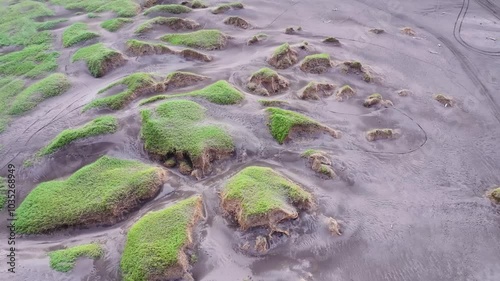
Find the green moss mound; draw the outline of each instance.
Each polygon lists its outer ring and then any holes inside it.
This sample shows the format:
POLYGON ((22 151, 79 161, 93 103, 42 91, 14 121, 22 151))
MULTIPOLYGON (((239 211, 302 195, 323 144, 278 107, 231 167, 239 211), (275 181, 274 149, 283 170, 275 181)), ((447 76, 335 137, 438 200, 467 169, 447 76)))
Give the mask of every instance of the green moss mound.
POLYGON ((211 10, 212 13, 215 14, 219 14, 224 13, 229 10, 232 9, 243 9, 244 7, 244 5, 242 3, 238 2, 232 2, 230 3, 226 3, 220 4, 211 10))
POLYGON ((298 216, 295 206, 306 209, 312 206, 313 203, 311 194, 295 183, 276 172, 272 168, 251 166, 242 170, 229 179, 222 192, 222 208, 229 214, 233 215, 238 222, 241 228, 245 230, 251 227, 260 226, 273 226, 280 221, 285 219, 294 218, 298 216))
POLYGON ((51 45, 47 44, 39 44, 35 45, 30 45, 19 51, 4 54, 0 56, 0 75, 9 76, 25 76, 29 78, 36 78, 54 70, 57 68, 57 59, 59 56, 59 52, 50 51, 51 45))
POLYGON ((111 32, 114 32, 120 29, 125 25, 133 22, 133 20, 126 18, 113 18, 115 19, 110 19, 102 22, 100 26, 105 29, 111 32))
POLYGON ((84 107, 84 111, 94 108, 108 108, 113 110, 117 110, 122 108, 138 96, 141 95, 155 92, 165 90, 165 86, 159 77, 152 74, 139 72, 127 76, 99 91, 99 93, 103 93, 117 86, 124 86, 127 88, 120 93, 105 97, 96 99, 91 102, 84 107))
POLYGON ((71 87, 69 80, 64 74, 56 73, 36 82, 15 96, 14 100, 10 106, 9 113, 11 115, 19 115, 24 113, 34 108, 38 104, 44 100, 51 97, 57 96, 67 91, 71 87))
POLYGON ((78 258, 81 257, 85 257, 93 259, 97 259, 103 256, 104 252, 100 244, 86 244, 64 249, 50 252, 49 251, 48 255, 50 259, 50 265, 54 270, 62 272, 67 272, 72 270, 75 265, 78 258))
POLYGON ((83 126, 79 128, 71 129, 67 129, 63 131, 52 140, 50 144, 45 147, 37 153, 38 156, 42 156, 50 154, 76 140, 82 139, 94 136, 113 133, 117 130, 118 126, 118 122, 116 118, 112 116, 103 116, 95 119, 87 123, 83 126))
POLYGON ((7 180, 2 177, 0 177, 0 209, 1 211, 4 207, 6 202, 7 202, 8 189, 7 180))
POLYGON ((336 132, 323 125, 309 117, 296 112, 279 108, 274 107, 270 107, 265 109, 269 116, 269 121, 268 125, 272 136, 282 145, 287 139, 292 130, 325 130, 332 134, 335 138, 337 136, 336 132))
POLYGON ((200 105, 194 102, 185 100, 166 101, 153 110, 141 110, 142 121, 141 136, 144 141, 145 149, 154 155, 160 156, 163 162, 171 156, 175 155, 178 161, 188 158, 192 165, 196 169, 200 169, 204 174, 210 172, 210 163, 215 159, 221 159, 230 154, 234 151, 234 144, 230 135, 223 129, 216 125, 211 125, 204 123, 206 109, 200 105))
POLYGON ((156 5, 148 9, 144 12, 144 15, 146 15, 154 13, 162 13, 179 14, 188 13, 192 11, 192 9, 183 5, 175 4, 168 4, 164 5, 156 5))
POLYGON ((132 0, 87 0, 83 1, 79 0, 50 0, 52 3, 63 6, 67 9, 83 9, 88 12, 100 12, 111 11, 121 17, 132 17, 136 15, 141 9, 140 5, 136 1, 132 0))
POLYGON ((187 93, 171 95, 164 95, 154 96, 145 100, 141 101, 141 105, 164 99, 183 97, 189 96, 194 97, 201 97, 213 103, 223 105, 227 105, 238 104, 244 99, 244 95, 238 90, 233 86, 224 80, 220 80, 206 87, 199 90, 194 91, 187 93))
POLYGON ((174 205, 158 211, 150 212, 145 215, 131 227, 127 235, 127 239, 121 260, 120 266, 123 274, 123 281, 136 281, 157 280, 161 277, 164 280, 177 280, 183 278, 188 268, 190 258, 186 255, 185 250, 192 245, 192 229, 202 216, 202 201, 201 196, 195 196, 181 201, 174 205))
POLYGON ((215 50, 224 48, 226 46, 228 37, 225 34, 218 30, 212 29, 202 30, 188 33, 176 34, 167 34, 160 38, 162 40, 171 44, 176 45, 183 45, 189 47, 210 50, 215 50))
POLYGON ((84 225, 99 223, 114 223, 129 211, 136 207, 140 202, 152 198, 157 192, 164 181, 165 176, 164 171, 160 168, 142 163, 138 161, 117 159, 104 155, 95 162, 80 169, 67 179, 44 182, 31 191, 17 209, 16 213, 17 217, 16 226, 17 233, 28 234, 41 233, 69 226, 84 225))
POLYGON ((81 61, 85 61, 91 75, 97 78, 105 75, 108 71, 124 64, 125 60, 122 55, 122 54, 115 50, 109 48, 105 46, 101 42, 93 45, 81 48, 72 56, 72 62, 81 61))
POLYGON ((41 17, 53 16, 54 12, 47 7, 46 3, 37 1, 1 1, 1 2, 0 42, 0 46, 11 46, 15 45, 20 46, 27 46, 35 44, 39 44, 50 45, 52 38, 51 34, 43 29, 43 24, 35 21, 41 17))
POLYGON ((62 37, 63 47, 69 47, 81 42, 83 42, 94 38, 100 36, 97 33, 89 31, 88 28, 87 24, 83 23, 75 23, 70 26, 64 30, 62 37))
POLYGON ((197 28, 201 25, 194 21, 189 19, 185 19, 177 17, 164 17, 160 16, 149 20, 142 24, 136 29, 135 33, 144 33, 153 29, 154 25, 162 25, 166 26, 175 30, 184 29, 193 29, 197 28))
POLYGON ((4 131, 7 127, 10 118, 9 115, 9 110, 10 106, 13 101, 14 97, 18 94, 22 92, 25 84, 22 79, 17 79, 13 77, 4 77, 0 79, 0 98, 3 102, 0 103, 0 133, 4 131))

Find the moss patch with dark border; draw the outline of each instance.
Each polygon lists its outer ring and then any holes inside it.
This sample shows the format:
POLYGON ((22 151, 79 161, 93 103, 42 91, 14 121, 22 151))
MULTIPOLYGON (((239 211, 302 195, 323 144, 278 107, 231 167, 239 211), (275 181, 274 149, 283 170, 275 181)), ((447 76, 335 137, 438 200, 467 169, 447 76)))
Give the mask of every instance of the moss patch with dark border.
POLYGON ((225 47, 227 43, 228 36, 220 31, 215 29, 209 29, 205 30, 200 30, 193 32, 188 33, 168 34, 161 37, 160 39, 173 45, 183 45, 188 47, 209 50, 216 50, 221 49, 225 47))
POLYGON ((103 43, 98 43, 93 45, 81 48, 72 56, 72 62, 81 61, 85 61, 91 75, 97 78, 104 76, 108 72, 117 67, 123 65, 126 61, 121 53, 113 49, 106 47, 103 43))
POLYGON ((295 183, 271 169, 272 168, 252 166, 245 168, 229 179, 222 191, 222 207, 225 212, 233 216, 237 221, 243 230, 257 226, 268 226, 273 227, 279 222, 286 219, 296 218, 298 216, 297 207, 301 209, 308 209, 313 205, 312 196, 311 194, 295 183))
POLYGON ((197 223, 202 217, 202 200, 201 196, 194 196, 178 202, 162 210, 150 212, 145 215, 134 224, 130 229, 127 235, 127 239, 120 264, 124 281, 134 281, 157 280, 180 280, 188 274, 190 260, 194 260, 192 255, 190 258, 185 251, 193 245, 193 229, 197 223))
POLYGON ((83 167, 66 179, 44 182, 40 184, 31 191, 17 209, 16 232, 22 234, 28 234, 41 233, 69 226, 88 225, 99 223, 113 223, 121 219, 124 214, 137 207, 140 203, 153 197, 161 187, 165 179, 165 171, 161 168, 139 162, 140 161, 118 159, 107 156, 103 156, 93 163, 83 167))
POLYGON ((242 3, 238 2, 232 2, 230 3, 224 3, 220 4, 211 10, 212 13, 215 14, 219 14, 224 13, 229 10, 232 9, 243 9, 244 7, 244 5, 242 3))
POLYGON ((99 36, 97 33, 89 31, 87 24, 79 22, 71 25, 65 29, 62 35, 63 48, 64 47, 69 47, 79 43, 82 42, 95 38, 99 36))
POLYGON ((166 4, 164 5, 156 5, 144 11, 144 15, 153 14, 165 13, 174 14, 179 14, 188 13, 192 11, 192 9, 183 5, 175 4, 166 4))

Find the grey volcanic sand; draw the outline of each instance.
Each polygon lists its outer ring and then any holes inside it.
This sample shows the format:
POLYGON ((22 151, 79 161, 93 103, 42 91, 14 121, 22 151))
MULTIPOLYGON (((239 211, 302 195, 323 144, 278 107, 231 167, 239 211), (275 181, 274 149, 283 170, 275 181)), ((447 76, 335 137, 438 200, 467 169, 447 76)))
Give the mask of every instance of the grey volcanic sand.
MULTIPOLYGON (((127 64, 98 79, 92 78, 83 63, 70 64, 70 57, 76 48, 62 49, 59 71, 68 74, 74 86, 69 92, 44 102, 29 114, 14 121, 1 136, 0 168, 12 163, 18 167, 18 204, 40 182, 65 177, 104 154, 150 162, 139 138, 140 123, 138 109, 156 105, 138 106, 138 99, 122 110, 111 112, 105 110, 80 113, 81 108, 95 97, 98 90, 126 75, 138 71, 166 73, 177 70, 190 71, 209 76, 211 80, 190 88, 173 91, 180 92, 194 89, 224 78, 245 92, 245 82, 252 72, 268 65, 265 60, 278 44, 308 42, 312 50, 299 52, 300 59, 309 53, 327 52, 335 62, 358 59, 375 73, 376 82, 368 84, 355 75, 344 74, 335 68, 321 75, 305 74, 297 66, 277 71, 291 81, 291 89, 275 98, 289 101, 289 107, 344 133, 340 140, 322 134, 311 138, 300 137, 284 145, 279 145, 269 134, 263 109, 257 102, 260 97, 247 93, 242 106, 220 106, 197 100, 209 109, 208 114, 226 127, 235 138, 238 153, 231 160, 216 164, 216 173, 199 182, 171 170, 170 179, 156 198, 114 226, 98 226, 86 229, 68 229, 51 234, 17 238, 18 271, 13 280, 120 280, 119 263, 127 229, 148 211, 160 209, 192 194, 204 194, 206 219, 196 231, 198 239, 198 261, 192 270, 195 280, 329 280, 500 280, 500 210, 484 197, 485 191, 500 182, 500 84, 500 5, 487 0, 441 1, 346 1, 318 0, 314 1, 245 1, 246 8, 215 16, 205 9, 182 15, 198 21, 206 28, 219 28, 233 37, 225 50, 206 52, 215 57, 211 63, 186 61, 176 56, 129 57, 127 64), (229 177, 247 165, 260 165, 272 167, 304 186, 316 196, 318 208, 282 226, 291 230, 291 237, 274 235, 269 253, 264 256, 252 256, 239 251, 239 246, 263 230, 242 234, 232 222, 222 217, 217 193, 229 177), (82 124, 103 113, 119 116, 121 128, 117 133, 77 142, 30 168, 22 167, 22 163, 64 129, 82 124), (49 269, 48 250, 99 240, 106 246, 106 256, 94 262, 83 258, 69 274, 59 273, 49 269), (333 96, 317 101, 301 101, 296 98, 296 92, 312 80, 322 80, 339 85, 350 84, 357 90, 357 97, 338 103, 333 96), (322 149, 332 154, 339 179, 321 180, 307 166, 299 153, 308 148, 322 149), (364 135, 366 130, 385 127, 400 129, 403 135, 399 139, 367 142, 364 135), (376 92, 395 102, 395 107, 381 110, 363 108, 364 97, 376 92), (227 15, 237 15, 249 21, 254 28, 245 30, 222 24, 227 15), (341 221, 342 236, 330 236, 324 221, 329 215, 341 221), (432 98, 437 92, 451 95, 458 102, 455 107, 445 108, 432 98), (260 31, 269 34, 268 40, 247 47, 246 41, 260 31), (343 46, 330 46, 320 41, 327 36, 336 36, 343 46), (417 32, 415 38, 400 33, 399 28, 409 26, 417 32), (287 26, 300 26, 304 29, 291 36, 284 33, 287 26), (407 97, 399 97, 394 91, 405 88, 414 93, 407 97), (385 33, 377 35, 369 32, 370 28, 383 28, 385 33)), ((134 37, 134 29, 147 18, 139 14, 131 24, 114 34, 101 29, 98 23, 113 16, 106 12, 100 19, 88 19, 86 15, 76 16, 55 31, 59 43, 63 28, 75 21, 84 21, 102 35, 98 40, 123 52, 125 40, 134 37)), ((142 38, 150 40, 170 31, 160 26, 142 38)), ((4 211, 0 216, 0 235, 6 237, 6 215, 4 211)), ((0 253, 3 257, 8 246, 2 241, 0 253)), ((69 14, 63 9, 57 9, 61 16, 69 14)), ((4 280, 8 275, 2 271, 0 279, 4 280)))

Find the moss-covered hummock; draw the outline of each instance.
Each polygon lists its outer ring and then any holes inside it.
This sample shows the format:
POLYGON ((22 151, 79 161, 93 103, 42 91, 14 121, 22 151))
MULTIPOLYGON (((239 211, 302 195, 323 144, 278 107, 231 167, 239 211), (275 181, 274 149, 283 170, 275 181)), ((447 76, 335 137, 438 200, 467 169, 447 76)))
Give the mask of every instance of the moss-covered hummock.
POLYGON ((332 67, 329 54, 328 54, 322 53, 324 54, 317 54, 306 56, 301 63, 300 69, 305 72, 309 73, 318 74, 325 72, 332 67))
POLYGON ((50 260, 50 267, 57 271, 63 272, 67 272, 72 270, 75 265, 78 258, 81 257, 85 257, 93 259, 97 259, 104 255, 104 251, 101 245, 93 243, 92 244, 88 244, 76 246, 64 249, 53 251, 48 253, 50 260))
POLYGON ((297 209, 307 209, 313 206, 313 202, 312 195, 297 184, 276 172, 270 168, 264 167, 251 166, 242 170, 228 180, 222 191, 222 207, 226 213, 234 217, 243 230, 258 226, 267 226, 274 228, 278 222, 287 219, 298 218, 298 213, 297 209))
POLYGON ((346 100, 356 95, 356 91, 351 87, 349 85, 345 85, 343 86, 337 90, 336 95, 336 99, 341 102, 346 100))
POLYGON ((268 37, 268 35, 263 33, 259 33, 255 35, 252 38, 247 41, 247 45, 251 45, 267 39, 268 37))
POLYGON ((132 23, 133 21, 132 19, 124 18, 113 18, 115 19, 110 19, 102 22, 100 26, 105 29, 111 32, 114 32, 118 30, 128 23, 132 23))
POLYGON ((208 79, 208 77, 189 72, 175 71, 176 72, 169 73, 166 78, 166 82, 165 82, 168 88, 180 88, 184 87, 191 86, 207 79, 208 79))
POLYGON ((103 116, 95 119, 87 123, 81 127, 73 129, 67 129, 63 131, 52 140, 49 145, 40 150, 37 154, 38 156, 42 156, 50 154, 76 140, 82 139, 90 137, 105 134, 115 133, 118 127, 118 122, 116 118, 112 116, 103 116))
POLYGON ((268 125, 272 136, 281 144, 285 142, 293 131, 307 131, 305 132, 323 131, 327 132, 335 138, 340 138, 340 133, 306 116, 296 112, 288 110, 278 108, 274 107, 270 107, 265 109, 269 117, 268 125))
POLYGON ((43 182, 32 190, 16 210, 17 219, 16 224, 16 232, 24 234, 41 233, 69 226, 88 225, 99 223, 113 223, 119 220, 127 213, 138 206, 142 202, 155 196, 165 180, 165 171, 161 168, 145 164, 138 161, 117 159, 107 156, 103 156, 95 162, 82 168, 66 179, 43 182))
POLYGON ((273 53, 271 57, 267 60, 268 63, 276 68, 281 69, 285 69, 297 63, 298 59, 298 55, 296 51, 292 49, 288 43, 283 43, 285 44, 280 45, 273 53))
POLYGON ((137 56, 153 55, 168 54, 172 54, 176 52, 170 48, 163 44, 159 44, 142 41, 134 39, 126 41, 126 48, 127 46, 126 52, 132 55, 137 56))
POLYGON ((244 19, 240 17, 234 16, 232 16, 225 19, 224 22, 227 25, 231 25, 244 29, 248 29, 251 25, 244 19))
POLYGON ((366 132, 366 137, 369 142, 374 141, 386 139, 394 139, 397 135, 397 130, 385 128, 383 129, 373 129, 366 132))
POLYGON ((106 97, 95 99, 84 107, 83 111, 93 108, 108 108, 113 110, 117 110, 122 108, 137 97, 142 95, 155 93, 164 91, 166 88, 163 78, 152 74, 139 72, 127 76, 99 91, 99 93, 103 93, 114 87, 121 86, 126 86, 125 90, 119 93, 106 97))
POLYGON ((0 210, 2 210, 4 206, 8 199, 8 187, 6 179, 5 179, 2 177, 0 177, 0 210))
POLYGON ((36 78, 56 69, 57 69, 57 58, 59 57, 59 53, 50 50, 51 46, 50 44, 39 44, 28 46, 21 50, 0 55, 0 75, 7 76, 25 76, 29 78, 36 78))
POLYGON ((497 187, 487 192, 487 196, 495 203, 496 203, 500 204, 500 187, 497 187))
POLYGON ((388 100, 383 100, 383 96, 377 93, 375 93, 367 97, 363 103, 363 106, 368 108, 376 106, 382 106, 386 107, 393 106, 393 105, 392 101, 388 100))
POLYGON ((278 94, 285 90, 289 88, 289 81, 285 78, 272 69, 266 68, 262 68, 252 74, 247 84, 247 88, 253 92, 260 95, 267 96, 278 94))
POLYGON ((308 162, 312 170, 319 174, 323 176, 327 176, 329 178, 335 178, 336 174, 333 169, 331 160, 328 154, 319 150, 309 149, 304 151, 301 156, 308 159, 308 162))
POLYGON ((209 173, 211 162, 217 159, 221 159, 230 155, 234 150, 234 145, 231 136, 224 130, 218 126, 214 125, 204 124, 205 114, 206 109, 200 105, 194 102, 185 100, 166 101, 153 110, 141 110, 142 122, 141 135, 144 142, 145 149, 152 154, 158 157, 162 163, 174 156, 178 162, 187 161, 191 164, 193 168, 201 171, 203 175, 209 173))
POLYGON ((336 87, 335 85, 323 82, 313 82, 315 81, 308 83, 308 85, 300 91, 299 92, 299 97, 300 99, 309 100, 318 100, 322 97, 327 97, 332 95, 336 87))
POLYGON ((124 281, 169 280, 193 280, 188 274, 190 261, 194 260, 192 255, 190 258, 185 251, 193 246, 193 229, 198 222, 202 217, 202 200, 201 196, 194 196, 184 200, 162 210, 147 213, 132 226, 127 234, 127 238, 120 265, 124 281))
POLYGON ((166 4, 164 5, 156 5, 146 10, 145 9, 144 15, 153 14, 161 14, 165 13, 172 14, 179 14, 188 13, 192 11, 192 9, 183 5, 175 4, 166 4))
POLYGON ((56 73, 36 82, 19 93, 15 97, 7 112, 11 115, 19 115, 24 113, 30 110, 39 104, 39 103, 48 98, 60 95, 68 90, 71 86, 71 85, 66 75, 60 73, 56 73))
POLYGON ((205 99, 213 103, 223 105, 230 105, 240 103, 244 99, 244 95, 238 90, 228 82, 224 80, 220 80, 204 88, 187 93, 178 94, 172 95, 164 95, 154 96, 145 100, 141 101, 141 104, 145 104, 153 102, 158 100, 165 99, 183 97, 200 97, 205 99))
POLYGON ((79 22, 71 25, 63 31, 62 37, 63 47, 69 47, 78 43, 92 39, 99 36, 97 33, 89 31, 88 28, 87 24, 79 22))
POLYGON ((168 34, 161 37, 160 39, 171 44, 176 45, 183 45, 188 47, 195 48, 210 50, 214 50, 221 49, 225 47, 227 43, 228 36, 220 31, 215 29, 211 29, 207 30, 201 30, 189 33, 173 34, 168 34))
POLYGON ((79 0, 51 0, 52 3, 63 6, 67 9, 83 9, 88 12, 100 12, 111 11, 115 13, 121 17, 132 17, 136 15, 141 9, 140 5, 136 1, 132 0, 87 0, 83 1, 79 0))
POLYGON ((81 61, 85 61, 91 75, 97 78, 103 76, 110 71, 115 68, 125 64, 126 60, 121 53, 115 50, 109 48, 105 46, 101 42, 93 45, 81 48, 72 56, 72 62, 81 61))
POLYGON ((142 24, 136 29, 135 33, 144 33, 150 31, 156 25, 161 25, 166 26, 174 30, 186 29, 191 30, 199 28, 202 25, 193 20, 176 17, 161 17, 161 16, 149 20, 142 24))
POLYGON ((211 10, 212 13, 215 14, 219 14, 224 13, 229 10, 232 9, 243 9, 244 7, 244 5, 242 3, 238 2, 232 2, 230 3, 226 3, 220 4, 211 10))
POLYGON ((341 68, 344 73, 349 73, 359 75, 362 79, 364 81, 368 83, 372 81, 373 79, 372 75, 370 73, 367 68, 366 68, 358 61, 346 61, 341 64, 341 68))

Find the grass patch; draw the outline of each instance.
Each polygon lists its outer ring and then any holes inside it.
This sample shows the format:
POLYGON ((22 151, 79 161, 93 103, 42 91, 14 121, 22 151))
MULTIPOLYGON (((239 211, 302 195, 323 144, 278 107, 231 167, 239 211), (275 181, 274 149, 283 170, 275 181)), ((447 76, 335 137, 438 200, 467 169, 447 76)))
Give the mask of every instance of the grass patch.
POLYGON ((78 43, 86 41, 94 38, 100 36, 97 33, 89 31, 88 28, 87 24, 78 22, 80 23, 75 23, 70 26, 63 31, 62 37, 63 47, 69 47, 78 43))
POLYGON ((7 76, 25 76, 29 78, 36 78, 48 72, 55 70, 57 67, 57 59, 59 56, 59 52, 49 51, 50 45, 46 44, 41 44, 35 45, 28 46, 19 51, 13 52, 0 56, 0 74, 7 76))
POLYGON ((118 128, 118 122, 116 117, 110 116, 103 116, 95 119, 87 123, 83 126, 79 128, 73 129, 67 129, 63 131, 52 140, 50 144, 45 147, 37 153, 37 156, 42 156, 50 154, 76 140, 82 139, 94 136, 105 134, 110 134, 116 132, 118 128))
POLYGON ((182 28, 189 29, 194 29, 200 26, 197 22, 187 19, 176 17, 164 17, 160 16, 149 20, 145 22, 138 27, 135 32, 137 34, 146 32, 152 29, 154 25, 164 25, 175 30, 184 29, 182 28))
POLYGON ((45 31, 40 32, 39 25, 41 24, 34 20, 40 17, 54 16, 54 12, 50 9, 49 9, 45 3, 36 1, 8 1, 11 3, 2 3, 0 30, 0 47, 3 46, 19 45, 26 46, 34 44, 50 44, 52 40, 52 37, 50 33, 45 31))
POLYGON ((120 266, 123 274, 123 281, 153 280, 158 276, 168 276, 173 280, 181 279, 188 269, 188 258, 184 250, 192 244, 192 229, 201 216, 202 201, 201 196, 195 196, 181 201, 173 205, 162 210, 147 213, 131 227, 127 235, 127 239, 121 260, 120 266))
POLYGON ((223 105, 230 105, 240 103, 244 99, 244 95, 225 80, 220 80, 204 88, 187 93, 171 95, 164 95, 154 96, 145 100, 141 101, 141 105, 153 102, 158 100, 165 99, 190 96, 193 97, 201 97, 213 103, 223 105))
POLYGON ((8 199, 7 194, 8 196, 8 187, 6 179, 2 177, 0 177, 0 209, 1 211, 4 207, 8 199))
POLYGON ((54 20, 51 20, 37 23, 37 30, 39 31, 50 30, 54 28, 60 23, 68 21, 68 19, 58 19, 54 20))
POLYGON ((22 92, 25 84, 22 79, 17 79, 13 77, 4 77, 0 79, 0 98, 3 102, 0 103, 0 133, 4 131, 8 125, 9 117, 9 109, 12 102, 15 97, 18 93, 22 92))
POLYGON ((87 0, 83 1, 79 0, 49 0, 54 4, 60 5, 70 10, 75 9, 83 9, 87 12, 93 12, 98 13, 100 12, 111 11, 121 17, 132 17, 138 14, 141 8, 137 2, 133 0, 87 0))
POLYGON ((254 226, 274 224, 278 222, 282 219, 293 218, 297 216, 294 205, 305 207, 312 205, 312 195, 295 183, 276 172, 272 168, 252 166, 242 170, 229 179, 222 192, 222 206, 228 213, 233 214, 242 228, 247 229, 254 226), (271 218, 279 220, 271 222, 271 218))
POLYGON ((325 53, 320 53, 322 54, 317 54, 309 55, 304 58, 303 63, 308 62, 312 60, 319 60, 317 59, 323 60, 325 59, 330 60, 330 55, 325 53))
POLYGON ((102 22, 100 26, 105 29, 111 32, 114 32, 118 30, 128 23, 132 23, 134 21, 133 20, 126 18, 113 18, 115 19, 110 19, 102 22))
POLYGON ((90 72, 94 77, 101 77, 109 70, 116 66, 121 65, 125 61, 122 55, 117 51, 113 49, 108 48, 101 43, 98 43, 93 45, 81 48, 72 56, 72 62, 81 61, 85 61, 90 72))
POLYGON ((297 126, 321 126, 320 123, 306 116, 296 112, 282 109, 274 107, 270 107, 265 110, 269 115, 269 123, 268 125, 272 136, 281 144, 283 144, 292 129, 297 126))
POLYGON ((63 74, 59 73, 56 73, 36 82, 15 96, 14 100, 10 106, 8 113, 11 115, 19 115, 24 113, 32 109, 38 104, 44 100, 48 98, 60 95, 68 90, 71 86, 71 85, 67 77, 63 74))
POLYGON ((48 255, 50 259, 50 267, 57 271, 62 272, 67 272, 73 269, 79 257, 86 257, 92 259, 97 259, 103 256, 104 252, 100 244, 91 244, 79 245, 73 247, 55 251, 49 252, 48 255))
POLYGON ((187 154, 194 164, 207 150, 222 151, 234 151, 234 146, 233 141, 226 131, 215 125, 207 125, 202 123, 205 118, 205 108, 195 102, 184 100, 165 101, 154 110, 141 110, 142 122, 141 135, 144 141, 146 150, 154 154, 165 156, 170 154, 181 153, 187 154))
POLYGON ((125 90, 117 94, 110 96, 96 99, 85 106, 83 110, 85 111, 92 108, 108 108, 114 110, 121 109, 137 95, 162 89, 161 84, 153 74, 139 72, 129 75, 116 82, 109 85, 105 88, 100 90, 99 93, 102 93, 114 87, 122 85, 127 87, 125 90))
POLYGON ((284 43, 275 49, 273 53, 273 56, 280 56, 284 55, 290 50, 290 46, 289 43, 284 43))
POLYGON ((194 9, 206 8, 209 6, 203 1, 199 0, 195 0, 191 2, 191 7, 194 9))
POLYGON ((189 47, 210 50, 214 50, 224 48, 227 42, 227 35, 218 30, 212 29, 202 30, 188 33, 174 34, 167 34, 160 38, 162 40, 171 44, 176 45, 183 45, 189 47))
POLYGON ((214 14, 218 14, 223 13, 231 9, 243 9, 244 7, 244 5, 242 3, 238 2, 233 2, 229 3, 226 3, 220 4, 210 11, 214 14))
POLYGON ((43 182, 30 192, 17 209, 16 229, 18 233, 31 234, 45 232, 67 226, 82 225, 104 222, 114 222, 128 211, 136 207, 138 203, 154 196, 164 181, 164 173, 162 169, 138 161, 117 159, 105 156, 95 162, 80 169, 66 179, 43 182))
POLYGON ((144 12, 144 16, 152 13, 164 13, 177 14, 188 13, 192 11, 192 9, 183 5, 175 4, 168 4, 164 5, 156 5, 148 9, 144 12))

